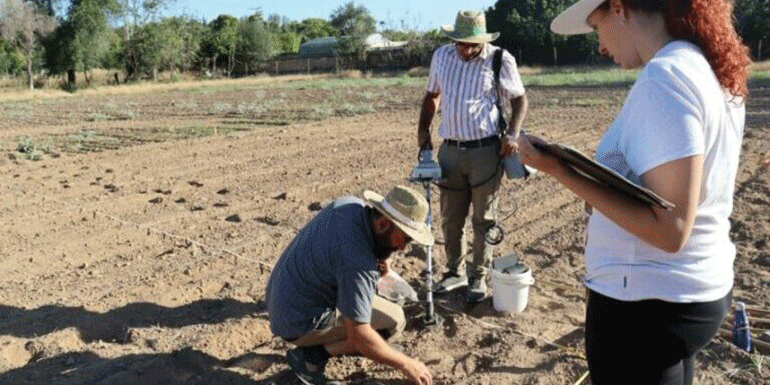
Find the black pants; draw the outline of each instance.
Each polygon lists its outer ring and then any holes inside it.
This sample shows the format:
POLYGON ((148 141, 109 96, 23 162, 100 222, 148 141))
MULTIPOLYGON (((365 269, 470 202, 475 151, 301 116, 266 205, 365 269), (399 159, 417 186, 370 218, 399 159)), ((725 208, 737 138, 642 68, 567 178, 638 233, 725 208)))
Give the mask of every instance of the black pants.
POLYGON ((585 332, 586 353, 592 384, 597 385, 637 384, 642 385, 691 385, 693 381, 693 372, 696 353, 714 337, 728 310, 732 298, 731 294, 717 301, 702 303, 672 303, 659 300, 648 300, 628 302, 616 300, 589 290, 587 308, 585 332))

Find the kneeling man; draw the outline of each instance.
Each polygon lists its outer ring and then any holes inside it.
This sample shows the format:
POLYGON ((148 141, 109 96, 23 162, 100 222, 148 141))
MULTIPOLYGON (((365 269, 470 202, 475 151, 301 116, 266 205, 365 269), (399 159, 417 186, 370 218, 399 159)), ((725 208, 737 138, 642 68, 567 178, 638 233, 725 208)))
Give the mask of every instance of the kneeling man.
POLYGON ((305 384, 328 384, 323 370, 329 357, 346 354, 361 355, 378 362, 398 369, 415 384, 432 385, 432 376, 424 364, 392 348, 386 341, 400 335, 406 323, 402 308, 375 294, 376 282, 388 269, 387 259, 392 252, 403 249, 412 240, 424 245, 433 244, 433 237, 427 225, 428 203, 424 197, 411 188, 396 185, 385 197, 371 191, 364 192, 364 200, 352 196, 337 199, 317 214, 295 237, 280 257, 271 275, 266 292, 266 299, 272 333, 298 347, 287 352, 287 359, 296 376, 305 384))

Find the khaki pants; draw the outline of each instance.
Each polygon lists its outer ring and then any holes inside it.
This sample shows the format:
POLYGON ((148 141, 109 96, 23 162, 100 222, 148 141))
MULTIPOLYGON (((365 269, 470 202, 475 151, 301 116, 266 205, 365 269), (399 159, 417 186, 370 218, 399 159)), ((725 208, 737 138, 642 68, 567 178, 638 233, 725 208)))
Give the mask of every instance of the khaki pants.
POLYGON ((485 242, 486 231, 495 223, 498 198, 496 193, 500 186, 503 173, 499 158, 500 143, 479 148, 461 148, 449 145, 445 141, 440 148, 438 157, 444 178, 440 192, 441 213, 448 272, 460 275, 468 274, 469 276, 483 278, 492 260, 492 247, 485 242), (462 271, 465 263, 466 245, 465 223, 471 206, 473 206, 473 213, 471 218, 473 230, 473 258, 465 272, 462 271))
MULTIPOLYGON (((379 296, 375 295, 372 301, 372 314, 370 324, 372 328, 378 331, 386 331, 389 335, 388 341, 400 336, 405 327, 406 322, 403 310, 400 306, 385 299, 379 296)), ((327 345, 345 339, 346 333, 342 315, 336 310, 335 315, 336 319, 331 326, 323 329, 316 329, 309 332, 303 336, 289 343, 299 347, 306 347, 320 345, 327 345)))

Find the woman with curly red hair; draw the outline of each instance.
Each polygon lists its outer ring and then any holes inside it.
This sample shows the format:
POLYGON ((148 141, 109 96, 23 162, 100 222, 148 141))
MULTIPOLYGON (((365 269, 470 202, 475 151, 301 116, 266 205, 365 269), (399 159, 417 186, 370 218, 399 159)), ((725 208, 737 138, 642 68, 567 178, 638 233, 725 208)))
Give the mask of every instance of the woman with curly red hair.
POLYGON ((692 385, 696 353, 714 337, 730 306, 736 250, 729 237, 733 193, 744 129, 749 55, 732 26, 732 6, 729 0, 580 0, 553 20, 551 30, 561 34, 597 33, 600 52, 613 58, 622 68, 642 68, 617 117, 602 137, 595 154, 597 161, 676 205, 672 210, 659 209, 632 199, 577 172, 554 157, 537 150, 531 143, 543 140, 532 136, 519 137, 520 159, 550 175, 585 200, 593 209, 587 227, 585 284, 588 289, 585 332, 586 354, 593 384, 661 384, 692 385))

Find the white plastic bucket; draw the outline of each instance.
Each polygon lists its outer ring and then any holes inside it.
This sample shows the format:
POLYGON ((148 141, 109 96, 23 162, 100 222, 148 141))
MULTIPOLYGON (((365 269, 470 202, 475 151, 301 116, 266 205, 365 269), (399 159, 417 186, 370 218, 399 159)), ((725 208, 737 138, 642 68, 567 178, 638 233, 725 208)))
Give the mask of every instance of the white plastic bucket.
POLYGON ((490 268, 492 278, 493 294, 493 306, 496 311, 503 312, 515 312, 520 313, 525 309, 528 301, 529 288, 534 282, 530 269, 526 268, 524 272, 513 274, 507 273, 490 268))

